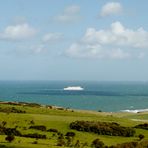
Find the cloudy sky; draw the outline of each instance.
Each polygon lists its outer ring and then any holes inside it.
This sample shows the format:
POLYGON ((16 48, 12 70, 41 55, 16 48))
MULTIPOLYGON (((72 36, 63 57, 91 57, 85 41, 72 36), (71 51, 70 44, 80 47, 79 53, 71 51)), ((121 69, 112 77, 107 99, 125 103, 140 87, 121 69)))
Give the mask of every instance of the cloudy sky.
POLYGON ((0 80, 83 80, 112 81, 148 81, 148 21, 147 17, 148 9, 148 1, 146 0, 138 1, 140 0, 113 0, 115 1, 107 0, 30 0, 0 0, 0 80))

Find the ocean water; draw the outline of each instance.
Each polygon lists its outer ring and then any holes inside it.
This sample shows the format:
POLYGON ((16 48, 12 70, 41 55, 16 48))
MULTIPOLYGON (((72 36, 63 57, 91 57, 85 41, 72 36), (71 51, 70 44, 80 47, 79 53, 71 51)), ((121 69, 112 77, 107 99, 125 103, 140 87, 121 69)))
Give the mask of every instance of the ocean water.
POLYGON ((97 82, 75 81, 0 81, 0 101, 16 101, 31 102, 43 104, 55 105, 69 108, 78 109, 94 110, 98 111, 100 110, 109 112, 130 111, 134 111, 132 112, 146 110, 148 109, 148 82, 97 82), (80 86, 85 89, 82 91, 66 91, 62 89, 69 86, 80 86))

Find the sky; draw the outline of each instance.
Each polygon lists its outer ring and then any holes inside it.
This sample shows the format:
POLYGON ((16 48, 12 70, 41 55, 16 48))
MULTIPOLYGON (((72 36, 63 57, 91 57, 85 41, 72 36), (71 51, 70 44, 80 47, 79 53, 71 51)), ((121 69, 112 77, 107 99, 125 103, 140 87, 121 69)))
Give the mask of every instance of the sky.
POLYGON ((148 11, 148 1, 146 0, 139 1, 139 0, 91 0, 27 0, 0 0, 0 80, 78 80, 101 81, 148 81, 148 21, 147 17, 148 11))

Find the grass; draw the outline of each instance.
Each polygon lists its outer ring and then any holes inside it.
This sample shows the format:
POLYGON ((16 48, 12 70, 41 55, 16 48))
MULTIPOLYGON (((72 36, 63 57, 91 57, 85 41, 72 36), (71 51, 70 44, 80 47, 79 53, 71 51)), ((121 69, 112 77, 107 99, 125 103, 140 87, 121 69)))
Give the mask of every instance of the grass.
POLYGON ((138 135, 141 134, 145 135, 145 140, 148 140, 148 132, 145 130, 140 129, 136 129, 136 135, 137 136, 128 138, 130 137, 105 136, 99 135, 92 133, 80 132, 72 130, 69 128, 69 124, 72 122, 77 120, 96 121, 117 122, 123 126, 132 127, 143 122, 139 120, 143 120, 143 119, 148 121, 148 113, 140 113, 136 114, 128 113, 105 113, 86 111, 82 111, 74 110, 76 111, 68 110, 64 110, 48 109, 44 107, 38 107, 20 106, 5 104, 0 104, 0 108, 9 108, 14 107, 21 110, 26 111, 26 113, 8 113, 0 112, 0 122, 5 121, 7 122, 6 127, 13 127, 18 126, 18 130, 23 134, 34 133, 46 134, 47 138, 47 139, 43 140, 41 139, 37 140, 38 144, 32 144, 36 139, 33 138, 15 137, 15 140, 11 143, 6 142, 5 137, 7 136, 3 135, 0 135, 0 144, 4 145, 11 148, 42 148, 46 148, 48 147, 53 148, 51 147, 56 148, 57 141, 57 137, 53 137, 52 138, 53 134, 49 132, 44 132, 37 130, 32 129, 28 129, 32 120, 35 122, 35 125, 45 125, 48 129, 53 128, 57 129, 64 134, 69 131, 72 131, 76 133, 75 141, 79 139, 81 143, 85 143, 87 142, 89 146, 93 140, 97 138, 98 138, 106 144, 104 145, 115 145, 119 143, 121 143, 133 141, 137 141, 138 139, 138 135), (137 119, 136 121, 131 119, 137 119))

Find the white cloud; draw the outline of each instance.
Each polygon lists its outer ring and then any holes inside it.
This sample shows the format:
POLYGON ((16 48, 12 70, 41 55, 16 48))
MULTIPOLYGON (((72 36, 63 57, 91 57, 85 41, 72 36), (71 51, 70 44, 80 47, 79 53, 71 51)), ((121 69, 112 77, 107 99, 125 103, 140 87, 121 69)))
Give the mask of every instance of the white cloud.
POLYGON ((78 21, 81 17, 80 16, 80 7, 77 5, 71 5, 73 6, 66 7, 62 14, 58 15, 54 18, 54 20, 62 23, 70 23, 78 21))
POLYGON ((63 39, 63 34, 61 33, 47 33, 49 34, 44 35, 42 39, 43 42, 45 43, 49 42, 50 43, 54 43, 63 39))
POLYGON ((112 15, 120 14, 121 13, 123 8, 122 9, 122 5, 118 2, 109 2, 107 3, 103 6, 101 10, 100 15, 103 17, 107 16, 112 15))
POLYGON ((0 39, 7 40, 19 40, 26 39, 30 38, 35 35, 36 31, 35 29, 31 27, 26 23, 22 24, 20 24, 12 26, 10 26, 6 27, 4 31, 1 33, 0 34, 0 39))
POLYGON ((148 48, 148 32, 146 31, 142 28, 140 28, 136 30, 126 28, 119 22, 115 22, 113 23, 112 23, 109 29, 103 30, 98 30, 98 31, 94 28, 89 28, 87 29, 85 34, 82 40, 89 42, 95 42, 99 44, 106 45, 126 46, 136 48, 148 48))
POLYGON ((78 42, 80 43, 75 43, 71 45, 69 49, 67 50, 65 54, 70 57, 75 58, 81 58, 98 59, 126 59, 131 57, 131 54, 128 52, 122 50, 118 48, 116 49, 109 49, 98 44, 99 45, 88 44, 81 42, 83 43, 78 42))
MULTIPOLYGON (((146 31, 142 28, 136 29, 138 30, 129 29, 125 27, 119 22, 115 22, 111 24, 109 29, 96 30, 95 28, 87 28, 86 32, 79 42, 73 43, 70 47, 66 52, 66 56, 67 55, 71 57, 84 58, 103 58, 120 59, 131 58, 129 57, 135 56, 134 51, 134 50, 147 49, 148 47, 148 32, 146 31)), ((140 53, 137 57, 142 58, 144 57, 144 53, 140 53)))

